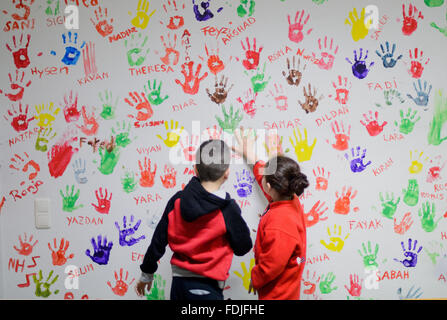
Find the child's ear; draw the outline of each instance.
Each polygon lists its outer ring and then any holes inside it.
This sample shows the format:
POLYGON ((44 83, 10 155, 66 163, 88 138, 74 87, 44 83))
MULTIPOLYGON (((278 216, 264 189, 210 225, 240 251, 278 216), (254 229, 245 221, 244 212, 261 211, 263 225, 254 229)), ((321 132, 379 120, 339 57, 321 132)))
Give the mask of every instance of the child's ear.
POLYGON ((198 171, 196 166, 194 163, 193 167, 195 174, 196 177, 198 177, 198 171))
POLYGON ((227 180, 229 178, 230 172, 230 168, 229 168, 225 171, 224 175, 224 179, 227 180))

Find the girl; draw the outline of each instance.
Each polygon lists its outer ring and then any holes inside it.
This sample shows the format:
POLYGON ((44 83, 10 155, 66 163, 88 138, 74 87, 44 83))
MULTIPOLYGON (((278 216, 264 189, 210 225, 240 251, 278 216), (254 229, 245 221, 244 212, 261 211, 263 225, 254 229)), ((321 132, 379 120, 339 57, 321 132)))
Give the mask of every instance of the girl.
POLYGON ((274 156, 266 163, 257 159, 254 149, 255 139, 253 135, 244 133, 242 126, 239 132, 234 132, 238 145, 232 149, 242 155, 246 160, 248 164, 254 164, 253 171, 256 179, 269 203, 259 223, 256 240, 254 248, 255 264, 251 272, 251 282, 249 292, 253 289, 258 292, 259 299, 292 300, 300 299, 300 285, 306 257, 306 231, 303 210, 298 197, 309 185, 306 175, 302 174, 299 166, 293 159, 280 155, 274 156))

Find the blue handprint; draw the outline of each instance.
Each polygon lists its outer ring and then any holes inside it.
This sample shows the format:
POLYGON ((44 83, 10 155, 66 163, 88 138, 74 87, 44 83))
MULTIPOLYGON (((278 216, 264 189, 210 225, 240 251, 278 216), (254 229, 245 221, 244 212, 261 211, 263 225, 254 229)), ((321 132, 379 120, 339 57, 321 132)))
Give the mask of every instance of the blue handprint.
POLYGON ((418 291, 421 290, 421 287, 420 287, 413 292, 414 286, 414 284, 410 289, 405 297, 402 294, 402 288, 398 288, 397 293, 399 297, 400 300, 407 299, 417 299, 424 293, 418 291))
MULTIPOLYGON (((76 49, 78 37, 78 33, 74 33, 73 35, 71 31, 69 31, 67 36, 66 34, 62 34, 63 44, 67 46, 65 48, 65 52, 64 56, 61 61, 65 64, 68 65, 76 65, 76 62, 77 63, 81 53, 77 47, 76 49)), ((81 49, 86 45, 85 40, 81 45, 80 49, 81 49)))
POLYGON ((113 244, 111 241, 107 244, 107 237, 104 237, 102 245, 101 243, 102 239, 102 235, 98 235, 97 240, 97 244, 94 238, 91 239, 92 246, 94 251, 93 255, 90 254, 90 248, 85 251, 86 255, 92 259, 92 261, 98 264, 102 265, 106 265, 108 262, 110 254, 113 244))
MULTIPOLYGON (((214 17, 214 14, 209 10, 210 2, 212 0, 207 0, 201 1, 200 6, 202 8, 203 12, 202 14, 199 9, 199 5, 196 4, 196 0, 192 0, 194 13, 197 20, 198 21, 206 21, 214 17)), ((218 14, 223 8, 223 6, 217 10, 218 14)))
POLYGON ((392 44, 392 50, 390 53, 390 46, 388 41, 387 40, 385 44, 386 48, 386 52, 382 43, 381 45, 380 45, 382 53, 379 52, 379 50, 376 50, 377 55, 382 59, 383 65, 386 68, 392 68, 396 65, 397 61, 403 57, 403 55, 399 55, 396 60, 394 57, 394 53, 396 48, 396 44, 392 44))
POLYGON ((394 258, 394 260, 401 263, 406 267, 415 267, 417 263, 417 258, 423 247, 421 245, 419 248, 416 253, 417 240, 414 241, 413 250, 411 247, 412 243, 412 239, 410 238, 409 237, 408 244, 408 250, 405 249, 405 246, 403 241, 402 240, 401 244, 404 254, 404 256, 408 259, 401 260, 394 258))
POLYGON ((249 171, 248 171, 244 169, 240 175, 237 171, 236 173, 237 177, 237 184, 234 184, 234 188, 236 189, 238 196, 243 197, 248 197, 251 193, 252 195, 253 188, 252 190, 252 185, 255 180, 252 176, 251 178, 249 171))
POLYGON ((414 83, 413 81, 413 86, 416 92, 417 96, 418 97, 414 98, 409 94, 407 94, 407 98, 408 97, 414 101, 418 106, 427 106, 429 101, 429 96, 431 92, 432 88, 432 84, 427 88, 428 83, 426 82, 428 81, 424 81, 424 86, 422 89, 422 84, 420 79, 418 79, 418 88, 415 81, 414 83))
POLYGON ((358 51, 354 50, 354 63, 352 63, 347 57, 346 60, 352 65, 352 69, 353 75, 359 79, 364 79, 368 74, 370 70, 370 68, 375 64, 372 61, 367 69, 366 62, 366 60, 368 56, 368 50, 366 50, 366 54, 364 58, 364 60, 362 60, 363 54, 363 50, 364 49, 360 48, 360 54, 358 58, 357 56, 357 52, 358 51))
POLYGON ((351 151, 352 157, 350 160, 349 154, 345 152, 345 157, 350 163, 350 165, 351 171, 355 173, 364 171, 365 170, 367 166, 371 164, 371 161, 367 162, 369 163, 364 164, 364 159, 366 155, 367 150, 363 148, 363 152, 360 156, 360 151, 361 147, 357 145, 356 151, 356 153, 354 148, 351 148, 351 151))
POLYGON ((135 240, 132 236, 128 239, 125 239, 128 237, 133 235, 138 229, 141 223, 141 219, 137 221, 137 223, 133 227, 134 217, 135 216, 131 215, 130 223, 128 225, 126 216, 123 217, 123 229, 121 229, 118 223, 119 222, 115 222, 115 226, 116 226, 119 232, 119 242, 121 246, 131 246, 143 239, 145 239, 144 235, 136 239, 135 240))
POLYGON ((88 178, 85 176, 86 168, 86 161, 79 158, 72 164, 76 181, 80 184, 84 184, 88 182, 88 178))

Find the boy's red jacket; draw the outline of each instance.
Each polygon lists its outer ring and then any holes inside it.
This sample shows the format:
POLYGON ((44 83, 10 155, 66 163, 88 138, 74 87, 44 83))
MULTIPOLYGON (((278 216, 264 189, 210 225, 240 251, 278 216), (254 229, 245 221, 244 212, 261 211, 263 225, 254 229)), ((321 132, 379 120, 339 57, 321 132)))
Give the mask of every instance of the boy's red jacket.
MULTIPOLYGON (((259 299, 274 300, 284 300, 299 299, 302 274, 304 269, 306 256, 306 230, 304 216, 298 197, 295 194, 293 200, 271 202, 272 199, 263 191, 270 203, 260 221, 257 233, 257 237, 254 248, 255 260, 255 265, 252 270, 251 275, 251 280, 254 288, 258 291, 259 299)), ((262 190, 262 170, 265 163, 259 160, 254 167, 254 175, 262 190)))
POLYGON ((154 274, 158 267, 157 261, 165 254, 166 244, 174 252, 170 263, 181 268, 209 278, 221 281, 228 278, 234 252, 238 256, 244 255, 252 249, 252 242, 249 229, 241 214, 241 210, 235 201, 227 192, 225 200, 205 190, 197 177, 193 177, 184 189, 176 193, 168 202, 163 215, 155 230, 151 243, 140 266, 142 272, 154 274))

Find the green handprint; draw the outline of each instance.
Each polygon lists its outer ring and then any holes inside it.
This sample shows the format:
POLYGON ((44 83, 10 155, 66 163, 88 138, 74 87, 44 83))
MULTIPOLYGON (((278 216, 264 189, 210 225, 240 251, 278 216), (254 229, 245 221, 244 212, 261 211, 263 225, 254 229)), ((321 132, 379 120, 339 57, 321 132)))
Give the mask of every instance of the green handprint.
POLYGON ((437 263, 437 258, 440 257, 441 252, 444 250, 444 247, 442 243, 435 241, 431 241, 429 244, 430 247, 430 251, 428 250, 426 246, 424 246, 424 250, 430 258, 433 264, 436 265, 437 263))
POLYGON ((99 154, 101 158, 100 165, 98 169, 102 174, 107 175, 113 173, 115 167, 119 160, 120 154, 119 148, 117 147, 116 147, 111 150, 107 150, 107 148, 99 148, 99 154))
POLYGON ((121 178, 122 186, 123 186, 123 190, 127 193, 133 192, 136 188, 138 181, 136 181, 134 173, 130 172, 126 172, 123 178, 121 178))
POLYGON ((314 3, 318 5, 320 5, 327 1, 328 0, 312 0, 313 2, 314 3))
POLYGON ((387 89, 389 90, 385 90, 384 93, 385 103, 390 106, 392 105, 392 101, 394 97, 398 98, 400 102, 401 103, 405 102, 398 91, 394 89, 387 89))
POLYGON ((124 148, 132 142, 129 137, 130 133, 131 125, 131 123, 129 122, 126 130, 126 122, 123 120, 121 127, 119 122, 116 123, 117 127, 116 128, 112 128, 112 131, 113 135, 116 135, 115 142, 116 142, 116 146, 124 148))
MULTIPOLYGON (((33 274, 33 280, 36 285, 35 295, 38 297, 48 298, 51 294, 50 290, 49 290, 51 285, 52 285, 57 281, 59 276, 57 274, 54 279, 50 282, 49 281, 52 276, 54 271, 50 271, 49 275, 45 281, 46 282, 41 282, 43 278, 42 271, 43 270, 39 270, 39 279, 37 279, 35 274, 33 274), (43 291, 42 289, 42 285, 44 289, 43 291)), ((57 291, 54 291, 54 294, 58 294, 59 290, 55 290, 57 291)))
POLYGON ((364 267, 369 269, 378 267, 378 263, 376 261, 379 248, 378 244, 376 244, 374 253, 372 253, 371 243, 372 242, 368 241, 368 249, 366 248, 365 243, 362 243, 363 253, 359 250, 358 251, 358 252, 363 259, 364 267))
POLYGON ((418 203, 419 195, 419 188, 418 183, 416 179, 410 179, 408 182, 408 187, 407 189, 403 189, 404 197, 403 201, 409 206, 414 206, 418 203))
POLYGON ((162 279, 161 275, 155 274, 154 277, 153 284, 151 290, 148 294, 145 294, 147 300, 165 300, 165 291, 166 281, 162 279))
POLYGON ((438 90, 435 95, 433 119, 430 123, 430 127, 428 135, 428 144, 437 146, 440 145, 443 141, 447 139, 447 136, 442 138, 441 139, 441 134, 443 127, 444 123, 447 122, 447 98, 442 96, 442 90, 438 90))
POLYGON ((99 93, 99 97, 102 103, 102 111, 100 115, 103 119, 108 120, 113 119, 115 116, 115 111, 118 101, 118 97, 116 98, 115 103, 113 103, 112 92, 108 90, 105 90, 105 95, 104 99, 102 93, 99 93))
POLYGON ((431 232, 435 230, 438 224, 442 217, 443 216, 439 217, 437 221, 434 220, 435 216, 435 203, 432 203, 432 205, 430 208, 430 204, 427 200, 427 202, 422 204, 422 208, 418 209, 418 214, 421 218, 421 225, 423 229, 427 232, 431 232))
POLYGON ((131 35, 130 42, 126 39, 124 43, 126 49, 128 49, 127 54, 127 58, 129 66, 133 67, 134 66, 140 66, 145 60, 150 50, 149 48, 142 54, 144 46, 145 46, 148 40, 148 36, 146 35, 142 42, 141 42, 142 34, 143 33, 138 33, 138 39, 135 38, 136 35, 134 34, 131 35), (138 57, 135 61, 134 56, 138 57), (142 44, 138 45, 137 41, 142 44))
POLYGON ((421 119, 420 115, 415 121, 414 119, 417 113, 416 109, 411 115, 411 108, 409 108, 405 116, 404 117, 404 112, 401 108, 400 113, 401 121, 400 126, 397 121, 395 121, 395 125, 399 127, 399 131, 404 134, 408 134, 412 132, 414 128, 416 122, 420 120, 421 119))
POLYGON ((255 4, 254 0, 240 0, 240 4, 237 8, 237 13, 239 17, 243 17, 247 15, 248 12, 248 16, 252 16, 254 14, 255 4), (248 7, 248 11, 247 13, 247 9, 248 7))
POLYGON ((55 0, 47 0, 46 2, 48 6, 45 11, 46 14, 50 16, 58 16, 60 13, 60 4, 59 0, 56 0, 56 5, 53 12, 52 6, 54 1, 55 0))
POLYGON ((155 78, 153 82, 153 86, 151 89, 150 79, 148 82, 148 87, 144 86, 145 94, 146 92, 149 101, 154 105, 159 105, 169 98, 167 94, 163 99, 160 95, 160 94, 162 83, 160 80, 158 88, 156 86, 156 82, 155 78))
POLYGON ((444 4, 444 0, 424 0, 424 3, 429 7, 438 7, 443 5, 444 4))
POLYGON ((234 106, 230 105, 230 109, 228 115, 226 112, 225 107, 222 103, 221 109, 222 107, 222 112, 224 116, 224 120, 216 116, 217 117, 215 117, 219 125, 225 132, 230 133, 232 134, 238 126, 241 121, 242 121, 243 117, 244 116, 240 113, 240 109, 239 108, 235 114, 233 112, 233 107, 234 106))
MULTIPOLYGON (((251 79, 252 87, 255 93, 256 94, 263 91, 266 87, 271 78, 269 75, 269 78, 265 81, 264 81, 266 65, 266 63, 264 63, 262 73, 259 73, 259 67, 257 68, 257 72, 251 79)), ((245 72, 248 76, 248 73, 246 71, 245 72)))
POLYGON ((62 210, 66 212, 72 212, 77 209, 83 207, 82 203, 81 205, 75 207, 75 204, 78 199, 80 194, 80 190, 78 189, 75 195, 74 190, 75 185, 72 185, 71 189, 71 193, 69 193, 69 187, 67 184, 66 189, 66 194, 64 195, 61 189, 60 193, 63 199, 63 203, 62 210))
POLYGON ((337 289, 338 287, 336 286, 332 288, 331 286, 335 279, 335 275, 331 272, 329 272, 324 279, 324 280, 319 283, 319 287, 322 294, 328 294, 337 289))
POLYGON ((391 195, 387 192, 386 195, 386 199, 384 199, 383 195, 380 191, 379 195, 381 202, 382 207, 382 211, 381 212, 383 216, 387 218, 392 219, 396 211, 398 203, 400 202, 400 198, 399 196, 395 202, 394 199, 394 195, 392 192, 391 195))

